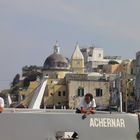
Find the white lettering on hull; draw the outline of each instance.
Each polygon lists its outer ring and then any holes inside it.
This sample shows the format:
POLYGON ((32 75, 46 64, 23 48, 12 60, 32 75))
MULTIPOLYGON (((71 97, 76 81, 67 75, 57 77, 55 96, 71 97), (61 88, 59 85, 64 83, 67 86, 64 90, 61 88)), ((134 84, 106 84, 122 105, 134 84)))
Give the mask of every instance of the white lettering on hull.
POLYGON ((103 127, 107 128, 105 127, 118 128, 125 128, 126 126, 125 127, 125 123, 124 119, 120 118, 90 118, 90 127, 103 127))

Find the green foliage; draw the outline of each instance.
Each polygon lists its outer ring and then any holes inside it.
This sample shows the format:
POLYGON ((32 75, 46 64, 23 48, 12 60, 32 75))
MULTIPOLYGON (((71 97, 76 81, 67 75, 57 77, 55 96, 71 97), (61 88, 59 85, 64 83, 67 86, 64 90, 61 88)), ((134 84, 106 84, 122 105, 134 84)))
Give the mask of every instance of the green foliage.
POLYGON ((34 81, 38 78, 36 77, 40 77, 41 79, 42 75, 42 68, 38 67, 34 65, 33 66, 31 65, 32 66, 27 67, 29 66, 25 66, 22 68, 22 72, 24 77, 29 77, 27 78, 31 81, 34 81))
POLYGON ((10 92, 10 90, 8 89, 4 90, 3 89, 0 93, 0 97, 6 98, 7 96, 10 92))
POLYGON ((30 81, 28 77, 26 77, 23 81, 23 88, 28 88, 30 84, 30 81))
POLYGON ((41 68, 39 68, 39 67, 35 65, 30 65, 32 66, 27 67, 29 66, 24 66, 22 69, 22 71, 36 71, 41 68))
POLYGON ((20 80, 20 76, 21 75, 17 74, 16 75, 14 78, 12 84, 11 82, 11 87, 13 87, 17 84, 18 84, 20 80))
POLYGON ((15 86, 11 88, 11 90, 10 94, 14 94, 14 95, 19 93, 19 86, 15 86))
POLYGON ((114 60, 111 60, 107 63, 111 65, 118 64, 120 64, 118 62, 114 60))
POLYGON ((39 72, 33 72, 35 71, 26 73, 26 78, 27 76, 29 80, 32 81, 36 81, 37 77, 41 77, 43 75, 39 72))
POLYGON ((42 73, 42 68, 34 65, 35 66, 31 66, 27 67, 29 66, 24 66, 22 69, 22 76, 25 77, 23 81, 22 79, 20 82, 20 75, 18 74, 16 74, 11 84, 11 89, 10 87, 9 93, 13 95, 18 95, 20 90, 25 89, 27 89, 29 87, 30 83, 30 81, 36 81, 38 76, 39 77, 41 78, 43 74, 42 73))

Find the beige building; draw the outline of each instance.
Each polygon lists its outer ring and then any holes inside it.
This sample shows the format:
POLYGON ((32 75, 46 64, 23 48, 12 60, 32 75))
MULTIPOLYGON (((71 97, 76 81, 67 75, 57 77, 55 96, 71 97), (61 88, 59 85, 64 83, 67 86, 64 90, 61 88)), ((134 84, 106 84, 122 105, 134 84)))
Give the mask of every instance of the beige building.
MULTIPOLYGON (((75 78, 70 79, 67 81, 68 85, 67 83, 68 92, 69 102, 69 106, 70 108, 74 108, 77 107, 80 102, 80 101, 84 96, 87 93, 91 93, 95 99, 96 101, 97 106, 101 106, 108 107, 110 98, 109 87, 109 81, 99 80, 100 79, 96 80, 92 79, 89 80, 88 76, 85 75, 84 79, 79 77, 77 78, 75 74, 75 78)), ((74 75, 73 76, 74 78, 74 75)), ((81 76, 82 78, 82 75, 81 76)))
POLYGON ((112 64, 106 64, 108 65, 103 65, 103 73, 112 74, 117 74, 121 72, 122 68, 121 69, 121 64, 116 64, 110 65, 112 64))

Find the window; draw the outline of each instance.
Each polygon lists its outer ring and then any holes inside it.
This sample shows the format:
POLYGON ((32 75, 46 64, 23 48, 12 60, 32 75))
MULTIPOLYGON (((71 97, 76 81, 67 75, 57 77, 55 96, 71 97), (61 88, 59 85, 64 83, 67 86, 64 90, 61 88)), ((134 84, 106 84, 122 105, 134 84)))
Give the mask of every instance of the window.
POLYGON ((101 54, 100 52, 98 55, 98 56, 100 59, 102 55, 101 54))
POLYGON ((64 90, 63 92, 63 96, 66 96, 66 92, 64 90))
POLYGON ((84 88, 78 88, 78 95, 79 97, 83 97, 84 95, 84 88))
POLYGON ((58 94, 58 96, 61 96, 61 91, 59 91, 58 94))
POLYGON ((101 88, 97 88, 96 91, 96 97, 101 97, 102 95, 102 89, 101 88))
POLYGON ((131 91, 130 96, 134 96, 133 97, 136 95, 134 94, 136 93, 132 92, 131 91))
POLYGON ((139 67, 140 65, 140 56, 137 56, 137 63, 139 67))
POLYGON ((25 95, 22 95, 22 99, 24 100, 26 98, 25 95))

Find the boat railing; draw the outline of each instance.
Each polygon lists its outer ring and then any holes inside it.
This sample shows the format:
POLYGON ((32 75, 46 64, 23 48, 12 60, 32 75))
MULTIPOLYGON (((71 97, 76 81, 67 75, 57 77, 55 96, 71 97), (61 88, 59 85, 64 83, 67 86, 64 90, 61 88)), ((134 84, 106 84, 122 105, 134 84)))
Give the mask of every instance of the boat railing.
POLYGON ((70 109, 64 110, 66 109, 36 109, 22 108, 4 108, 3 114, 4 113, 75 113, 75 110, 70 109))
MULTIPOLYGON (((51 114, 55 113, 53 114, 80 114, 75 112, 77 111, 74 109, 36 109, 22 108, 4 108, 3 114, 4 113, 31 113, 42 114, 46 113, 45 114, 51 113, 51 114)), ((96 114, 110 114, 110 112, 108 111, 96 111, 96 114)), ((118 113, 119 114, 119 112, 112 112, 112 114, 117 114, 118 113)), ((123 113, 125 112, 121 113, 120 114, 125 114, 123 113)))

